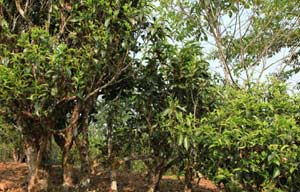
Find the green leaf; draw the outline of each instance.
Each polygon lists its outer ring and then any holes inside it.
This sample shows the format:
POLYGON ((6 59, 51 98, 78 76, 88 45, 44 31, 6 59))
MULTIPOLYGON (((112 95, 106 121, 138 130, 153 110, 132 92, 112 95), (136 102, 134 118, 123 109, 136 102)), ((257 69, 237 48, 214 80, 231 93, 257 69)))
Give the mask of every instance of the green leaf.
POLYGON ((189 148, 189 142, 188 137, 185 137, 184 140, 184 147, 187 151, 189 148))
POLYGON ((276 167, 273 171, 272 179, 273 177, 273 179, 279 176, 280 175, 280 171, 279 168, 276 167))
POLYGON ((58 89, 55 87, 51 89, 51 94, 52 96, 56 96, 58 93, 58 89))
POLYGON ((107 28, 109 26, 111 19, 112 18, 107 18, 105 21, 104 26, 107 28))
POLYGON ((178 140, 178 145, 181 146, 183 142, 183 136, 184 135, 180 134, 178 140))

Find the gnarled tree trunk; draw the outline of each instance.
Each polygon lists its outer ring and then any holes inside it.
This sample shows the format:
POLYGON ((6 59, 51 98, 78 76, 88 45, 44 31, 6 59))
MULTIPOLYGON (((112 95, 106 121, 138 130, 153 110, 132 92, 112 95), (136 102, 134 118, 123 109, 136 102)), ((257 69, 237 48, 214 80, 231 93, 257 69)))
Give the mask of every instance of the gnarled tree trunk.
POLYGON ((88 138, 89 138, 88 134, 89 118, 89 113, 92 106, 90 100, 85 107, 83 109, 81 114, 80 125, 79 129, 80 133, 75 139, 76 145, 79 152, 81 164, 81 171, 80 186, 82 190, 86 189, 89 185, 90 181, 90 177, 91 169, 89 151, 89 142, 88 138))
POLYGON ((149 165, 146 164, 149 170, 149 174, 148 176, 150 177, 149 181, 151 182, 147 185, 149 186, 148 192, 155 192, 159 191, 159 186, 161 179, 163 175, 164 174, 174 165, 179 162, 182 158, 183 157, 178 156, 178 157, 168 162, 167 163, 165 159, 156 160, 156 162, 159 162, 157 166, 156 164, 154 171, 151 172, 151 165, 147 164, 149 165))
POLYGON ((148 180, 148 192, 155 192, 159 191, 159 189, 160 181, 163 175, 168 168, 163 166, 165 166, 165 159, 156 159, 157 164, 146 164, 148 168, 148 172, 147 176, 149 177, 148 180))
POLYGON ((54 135, 55 141, 58 145, 60 148, 62 152, 62 167, 63 171, 62 175, 63 185, 64 190, 67 191, 71 190, 74 186, 75 184, 73 176, 73 166, 72 159, 70 155, 70 152, 73 142, 70 138, 68 143, 65 141, 69 138, 68 137, 64 137, 61 135, 56 135, 58 134, 54 135))
POLYGON ((19 148, 19 147, 15 148, 14 148, 12 152, 12 155, 14 162, 23 163, 26 161, 26 157, 24 153, 24 150, 19 148))
POLYGON ((28 192, 46 192, 48 188, 49 176, 49 166, 46 161, 48 159, 47 156, 47 150, 48 136, 39 137, 35 137, 26 135, 24 139, 25 139, 25 151, 27 159, 28 169, 29 167, 29 173, 28 192))
POLYGON ((64 150, 63 151, 62 163, 63 173, 63 185, 64 191, 70 191, 75 185, 75 184, 73 176, 73 163, 71 161, 70 152, 72 145, 73 144, 65 144, 65 146, 64 150), (66 146, 66 145, 70 145, 68 146, 66 146))
POLYGON ((74 140, 77 136, 78 132, 78 122, 80 114, 80 105, 76 104, 73 109, 72 111, 72 115, 70 121, 70 123, 66 129, 64 141, 63 152, 62 166, 63 170, 63 186, 65 191, 67 191, 71 190, 74 186, 75 185, 72 174, 74 173, 72 171, 73 167, 71 161, 70 163, 71 158, 70 157, 70 153, 74 140))
POLYGON ((161 170, 160 171, 156 171, 153 175, 152 173, 149 186, 148 192, 155 192, 159 191, 159 186, 162 175, 163 174, 161 170))
POLYGON ((90 182, 90 176, 91 170, 89 152, 89 146, 88 137, 88 133, 81 133, 83 134, 82 138, 77 138, 75 139, 76 145, 78 149, 80 157, 81 165, 81 169, 80 167, 81 172, 81 176, 80 181, 81 187, 88 187, 88 186, 90 182))

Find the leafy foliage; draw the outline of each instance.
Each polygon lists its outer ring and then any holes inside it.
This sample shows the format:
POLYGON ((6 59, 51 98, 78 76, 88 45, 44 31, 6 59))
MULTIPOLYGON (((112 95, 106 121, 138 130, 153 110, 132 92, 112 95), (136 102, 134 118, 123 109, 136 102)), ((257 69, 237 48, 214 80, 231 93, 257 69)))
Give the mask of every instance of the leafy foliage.
POLYGON ((299 191, 299 153, 300 133, 299 95, 291 92, 287 84, 288 79, 299 72, 299 7, 296 1, 240 1, 226 0, 222 1, 192 0, 177 1, 163 0, 158 3, 141 0, 129 1, 125 0, 113 1, 73 0, 59 1, 1 0, 0 5, 0 139, 12 148, 24 144, 30 169, 30 177, 39 176, 38 169, 46 168, 51 160, 46 150, 62 150, 63 177, 66 181, 73 152, 81 163, 82 174, 89 175, 89 153, 112 172, 117 170, 120 163, 132 161, 140 163, 147 169, 149 181, 149 191, 158 191, 160 178, 172 167, 176 167, 180 175, 184 172, 186 191, 190 190, 194 172, 199 171, 220 185, 225 185, 227 191, 299 191), (212 72, 217 65, 221 65, 223 72, 214 76, 212 72), (53 137, 58 146, 50 149, 53 137), (286 50, 288 55, 280 55, 286 50))
POLYGON ((275 84, 269 84, 255 88, 250 91, 236 90, 228 88, 224 93, 223 104, 201 121, 200 126, 205 131, 198 137, 200 148, 199 165, 202 170, 217 182, 226 184, 229 191, 237 190, 239 186, 243 186, 243 190, 267 191, 282 190, 297 191, 298 187, 299 159, 298 153, 299 137, 299 97, 288 95, 285 85, 277 82, 272 82, 275 84))

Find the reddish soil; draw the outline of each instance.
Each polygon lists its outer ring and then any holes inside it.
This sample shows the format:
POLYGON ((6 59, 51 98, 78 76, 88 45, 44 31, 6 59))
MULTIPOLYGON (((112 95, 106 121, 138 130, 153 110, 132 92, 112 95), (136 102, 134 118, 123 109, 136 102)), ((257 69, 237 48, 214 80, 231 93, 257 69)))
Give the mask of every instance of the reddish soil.
MULTIPOLYGON (((26 192, 27 183, 26 180, 27 174, 28 172, 26 164, 16 163, 0 163, 0 192, 26 192)), ((143 192, 147 191, 147 187, 144 180, 142 176, 137 174, 131 174, 123 172, 118 175, 118 187, 119 191, 128 192, 143 192)), ((107 172, 99 172, 92 175, 91 180, 91 188, 87 191, 94 192, 107 192, 109 188, 110 179, 107 172)), ((173 176, 164 176, 161 183, 161 192, 172 192, 183 191, 184 186, 183 183, 173 176)), ((50 190, 48 191, 53 191, 57 192, 61 191, 59 186, 60 186, 62 181, 60 177, 61 169, 57 166, 53 166, 51 170, 50 190)), ((194 191, 197 192, 217 192, 219 191, 213 183, 208 180, 202 179, 201 180, 198 185, 195 182, 194 191)), ((75 175, 79 175, 79 171, 75 171, 75 175)))

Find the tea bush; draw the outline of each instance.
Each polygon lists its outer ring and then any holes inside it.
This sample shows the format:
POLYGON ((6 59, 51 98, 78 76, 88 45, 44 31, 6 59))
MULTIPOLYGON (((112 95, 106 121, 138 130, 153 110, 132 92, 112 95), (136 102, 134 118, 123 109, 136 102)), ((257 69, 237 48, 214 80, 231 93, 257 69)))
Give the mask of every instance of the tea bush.
POLYGON ((286 86, 279 83, 273 82, 272 84, 254 88, 246 91, 227 88, 223 95, 223 102, 220 106, 201 121, 201 134, 197 136, 199 148, 198 161, 199 170, 217 183, 223 183, 227 191, 299 191, 300 187, 300 148, 300 129, 299 125, 300 121, 300 110, 299 96, 293 95, 289 95, 286 86))

